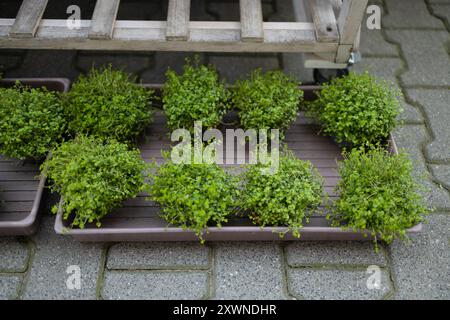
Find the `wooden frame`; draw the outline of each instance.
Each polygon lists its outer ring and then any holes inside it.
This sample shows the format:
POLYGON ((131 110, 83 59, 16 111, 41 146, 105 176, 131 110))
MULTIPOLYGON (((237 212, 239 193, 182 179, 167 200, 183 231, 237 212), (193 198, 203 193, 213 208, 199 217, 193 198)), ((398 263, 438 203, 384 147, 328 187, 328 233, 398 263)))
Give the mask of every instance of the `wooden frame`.
POLYGON ((301 7, 304 19, 297 19, 298 22, 263 22, 261 0, 240 0, 240 22, 190 21, 190 0, 169 0, 167 21, 115 21, 121 0, 97 0, 92 20, 82 20, 79 29, 69 28, 65 19, 42 19, 48 0, 24 0, 15 19, 0 19, 0 48, 29 49, 62 49, 152 51, 198 51, 221 52, 296 52, 313 54, 306 67, 324 67, 345 68, 357 39, 367 0, 294 0, 294 6, 301 7))

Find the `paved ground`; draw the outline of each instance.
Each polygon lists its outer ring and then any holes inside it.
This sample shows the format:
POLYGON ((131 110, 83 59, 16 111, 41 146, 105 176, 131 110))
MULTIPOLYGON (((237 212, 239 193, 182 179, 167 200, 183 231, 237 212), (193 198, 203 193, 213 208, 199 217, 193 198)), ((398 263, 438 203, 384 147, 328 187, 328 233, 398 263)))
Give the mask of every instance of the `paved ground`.
MULTIPOLYGON (((390 246, 383 246, 380 254, 374 254, 370 243, 217 243, 204 246, 189 243, 81 244, 53 233, 54 218, 48 212, 44 217, 38 234, 29 238, 0 239, 0 299, 137 299, 176 299, 244 299, 446 299, 450 298, 450 111, 450 0, 386 0, 373 2, 381 5, 384 11, 382 31, 363 31, 362 49, 365 60, 354 69, 361 71, 366 69, 397 84, 405 94, 403 119, 405 124, 394 133, 399 146, 408 151, 415 162, 417 175, 427 174, 428 200, 437 210, 429 217, 423 233, 409 243, 396 242, 390 246), (82 275, 81 290, 67 290, 67 267, 71 265, 79 265, 82 275), (365 284, 370 275, 366 272, 369 265, 379 266, 381 273, 381 286, 377 289, 369 290, 365 284)), ((145 82, 162 82, 167 65, 179 70, 185 54, 148 53, 54 52, 17 50, 13 51, 0 51, 0 71, 7 76, 60 76, 72 78, 88 69, 94 61, 97 65, 108 62, 134 73, 145 82)), ((216 64, 222 75, 231 80, 260 65, 266 69, 282 68, 297 75, 304 81, 310 81, 311 73, 302 69, 297 55, 268 54, 248 55, 204 54, 202 60, 216 64)), ((228 0, 196 1, 196 19, 238 19, 236 6, 230 11, 228 0)), ((125 5, 120 14, 128 17, 154 19, 161 15, 153 2, 147 1, 148 11, 134 9, 135 1, 123 1, 125 5)), ((264 12, 268 21, 288 17, 291 11, 285 1, 264 1, 264 12)), ((59 1, 62 8, 66 2, 75 3, 84 1, 59 1)), ((10 14, 1 8, 4 15, 10 14)))

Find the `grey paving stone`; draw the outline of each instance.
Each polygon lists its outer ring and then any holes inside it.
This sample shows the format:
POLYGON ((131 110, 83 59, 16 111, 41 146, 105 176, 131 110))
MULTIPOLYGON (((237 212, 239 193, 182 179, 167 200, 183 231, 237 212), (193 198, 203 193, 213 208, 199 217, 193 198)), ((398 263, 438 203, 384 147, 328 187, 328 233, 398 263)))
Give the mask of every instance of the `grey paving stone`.
POLYGON ((281 69, 279 57, 277 54, 233 54, 211 53, 206 55, 208 63, 215 65, 221 77, 225 79, 229 82, 233 82, 239 79, 247 77, 249 73, 255 69, 260 68, 265 71, 281 69))
POLYGON ((19 289, 21 281, 21 277, 19 276, 7 275, 1 275, 0 273, 0 300, 4 300, 17 299, 18 297, 19 289))
MULTIPOLYGON (((360 43, 360 51, 364 57, 371 56, 393 56, 397 57, 398 53, 396 47, 392 44, 388 43, 383 37, 381 29, 367 29, 367 23, 362 23, 360 43)), ((378 5, 381 10, 382 20, 385 15, 384 8, 382 1, 369 1, 369 5, 378 5)))
POLYGON ((198 243, 160 243, 157 242, 153 243, 122 243, 112 246, 109 251, 107 265, 108 269, 175 269, 179 268, 188 269, 205 269, 209 267, 209 248, 198 243))
POLYGON ((392 264, 397 288, 397 293, 395 297, 398 299, 450 299, 450 216, 446 214, 434 214, 426 218, 429 224, 425 224, 423 232, 417 236, 409 243, 395 241, 391 247, 392 264))
POLYGON ((381 30, 370 30, 365 27, 362 29, 360 43, 360 51, 364 60, 365 57, 380 56, 391 56, 395 57, 399 55, 398 54, 396 47, 392 44, 384 40, 381 30))
POLYGON ((410 98, 421 105, 427 116, 430 127, 435 139, 428 144, 425 149, 428 160, 435 161, 450 161, 450 127, 449 123, 450 115, 450 90, 406 90, 410 98))
POLYGON ((387 15, 383 19, 383 26, 387 27, 398 28, 444 28, 442 22, 431 15, 427 8, 424 0, 384 0, 387 8, 387 15))
POLYGON ((75 68, 74 61, 76 55, 76 51, 68 50, 28 50, 20 66, 5 73, 5 77, 63 77, 73 79, 79 74, 79 71, 75 68))
POLYGON ((288 285, 290 293, 296 297, 302 299, 325 300, 340 300, 349 299, 354 300, 381 299, 391 292, 393 288, 389 280, 389 276, 386 270, 380 268, 381 274, 380 288, 369 289, 367 284, 372 273, 369 273, 365 270, 341 270, 337 269, 331 270, 326 270, 303 268, 288 268, 288 285))
POLYGON ((449 1, 445 2, 447 3, 435 4, 431 6, 432 10, 433 13, 437 16, 442 18, 446 20, 447 25, 450 25, 450 3, 449 1))
POLYGON ((450 197, 448 193, 445 189, 439 187, 430 181, 430 174, 427 169, 424 157, 421 149, 423 144, 428 138, 427 133, 424 126, 420 125, 407 125, 397 128, 393 134, 398 147, 408 153, 414 165, 414 173, 416 176, 422 183, 427 190, 424 195, 431 206, 438 208, 446 209, 450 208, 450 197))
POLYGON ((0 238, 0 272, 23 272, 26 270, 30 252, 28 247, 25 243, 21 242, 14 238, 0 238))
MULTIPOLYGON (((354 65, 351 70, 355 72, 360 73, 367 71, 371 74, 375 76, 389 81, 398 88, 399 86, 397 82, 396 74, 402 67, 402 63, 400 59, 394 58, 364 58, 361 62, 354 65)), ((403 97, 401 100, 401 105, 403 112, 399 116, 399 120, 408 123, 422 123, 424 120, 419 110, 413 106, 407 103, 403 97)))
POLYGON ((382 78, 393 83, 394 86, 399 87, 396 77, 396 73, 402 68, 402 61, 398 58, 374 57, 365 58, 360 62, 351 67, 351 70, 355 72, 360 73, 367 71, 371 74, 377 77, 382 78))
POLYGON ((241 243, 218 243, 215 247, 216 252, 215 285, 215 294, 214 299, 285 299, 284 288, 283 270, 281 254, 281 248, 275 243, 256 243, 245 242, 241 243))
POLYGON ((114 52, 116 53, 103 52, 81 51, 78 55, 76 61, 76 67, 85 72, 87 72, 94 66, 98 68, 111 64, 114 69, 119 69, 137 76, 149 66, 151 59, 151 55, 147 53, 123 52, 114 52))
POLYGON ((199 299, 206 298, 208 293, 208 281, 206 272, 136 272, 110 271, 105 274, 102 296, 105 299, 123 300, 144 299, 159 299, 163 300, 172 299, 199 299))
POLYGON ((36 245, 36 251, 33 258, 28 280, 26 284, 24 296, 25 299, 95 299, 98 274, 100 266, 102 246, 99 244, 85 244, 76 242, 68 237, 64 236, 56 235, 54 231, 54 217, 44 217, 39 232, 34 238, 36 245), (67 286, 67 281, 71 274, 67 273, 67 268, 74 265, 79 266, 81 273, 81 289, 70 290, 67 286))
POLYGON ((440 165, 429 165, 434 176, 437 181, 438 181, 444 186, 448 189, 450 189, 450 164, 442 164, 444 165, 438 164, 440 165))
POLYGON ((423 116, 421 114, 419 110, 410 104, 409 104, 403 99, 402 98, 401 105, 403 112, 398 116, 398 120, 404 123, 409 124, 420 124, 424 122, 423 116))
POLYGON ((444 31, 404 30, 385 30, 388 38, 400 44, 408 67, 401 75, 401 79, 405 85, 442 86, 446 86, 450 85, 450 58, 447 52, 447 43, 450 39, 449 33, 444 31))
POLYGON ((286 246, 285 250, 288 266, 322 265, 371 265, 386 266, 386 259, 383 249, 378 254, 374 252, 374 246, 371 241, 365 242, 329 242, 325 241, 317 242, 293 242, 286 246))

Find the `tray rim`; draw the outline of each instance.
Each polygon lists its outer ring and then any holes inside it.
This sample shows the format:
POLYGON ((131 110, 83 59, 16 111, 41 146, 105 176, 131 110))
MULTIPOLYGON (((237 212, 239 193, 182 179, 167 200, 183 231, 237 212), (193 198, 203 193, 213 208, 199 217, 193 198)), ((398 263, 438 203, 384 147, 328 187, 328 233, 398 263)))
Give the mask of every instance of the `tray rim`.
MULTIPOLYGON (((34 234, 37 221, 38 213, 41 205, 43 193, 46 182, 46 177, 40 173, 40 177, 36 195, 33 201, 33 206, 29 214, 24 219, 13 221, 0 221, 0 236, 12 236, 29 235, 34 234)), ((51 77, 47 78, 4 78, 0 79, 0 83, 14 83, 18 81, 26 85, 32 83, 41 84, 40 86, 44 87, 46 83, 53 82, 60 83, 63 87, 62 93, 68 92, 71 83, 68 78, 54 78, 51 77)))

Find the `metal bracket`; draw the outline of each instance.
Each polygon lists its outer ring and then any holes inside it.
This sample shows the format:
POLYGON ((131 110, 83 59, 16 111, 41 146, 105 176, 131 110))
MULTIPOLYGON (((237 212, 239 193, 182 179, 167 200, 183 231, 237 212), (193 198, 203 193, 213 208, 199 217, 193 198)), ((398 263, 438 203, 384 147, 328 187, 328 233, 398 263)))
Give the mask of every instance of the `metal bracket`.
POLYGON ((350 58, 348 62, 348 67, 352 66, 357 63, 358 63, 362 60, 362 56, 360 52, 352 52, 350 58))

